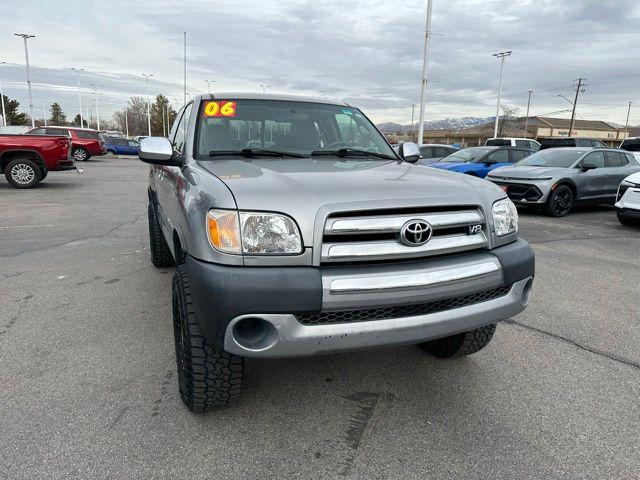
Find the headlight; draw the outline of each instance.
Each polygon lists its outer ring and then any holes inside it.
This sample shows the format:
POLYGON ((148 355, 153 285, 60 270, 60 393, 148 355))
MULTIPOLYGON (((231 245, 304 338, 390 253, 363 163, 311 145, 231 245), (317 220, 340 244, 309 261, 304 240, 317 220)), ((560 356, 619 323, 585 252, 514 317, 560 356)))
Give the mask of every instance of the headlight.
POLYGON ((503 236, 514 233, 517 233, 518 229, 518 215, 516 207, 510 199, 507 198, 494 202, 492 209, 493 218, 495 233, 498 236, 503 236))
POLYGON ((302 243, 299 231, 294 221, 286 215, 272 213, 252 212, 239 212, 227 210, 210 210, 207 215, 207 232, 211 245, 218 250, 228 253, 254 255, 302 254, 302 243))

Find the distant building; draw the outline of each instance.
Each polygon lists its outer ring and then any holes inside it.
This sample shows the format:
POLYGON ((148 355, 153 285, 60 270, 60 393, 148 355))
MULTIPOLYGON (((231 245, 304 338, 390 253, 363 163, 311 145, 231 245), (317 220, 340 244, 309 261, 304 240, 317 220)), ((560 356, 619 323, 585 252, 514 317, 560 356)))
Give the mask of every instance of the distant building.
MULTIPOLYGON (((569 132, 570 120, 559 118, 533 116, 526 122, 526 117, 501 119, 499 126, 498 137, 523 137, 537 139, 549 137, 577 137, 598 139, 612 146, 617 146, 629 135, 629 131, 603 121, 585 120, 576 119, 570 136, 569 132), (527 123, 527 129, 525 132, 525 123, 527 123)), ((423 143, 434 143, 457 144, 463 147, 483 145, 487 139, 493 137, 495 123, 491 122, 486 124, 460 129, 434 130, 424 130, 423 143)), ((402 141, 410 138, 410 134, 403 132, 387 134, 388 138, 394 138, 402 141)))

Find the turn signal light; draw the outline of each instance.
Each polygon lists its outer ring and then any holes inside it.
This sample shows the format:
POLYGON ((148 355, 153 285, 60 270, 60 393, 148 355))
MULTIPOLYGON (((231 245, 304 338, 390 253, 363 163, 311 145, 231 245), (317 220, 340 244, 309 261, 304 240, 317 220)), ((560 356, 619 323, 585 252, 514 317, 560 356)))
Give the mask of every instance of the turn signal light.
POLYGON ((227 253, 241 254, 241 246, 239 224, 238 214, 236 211, 220 210, 210 210, 207 214, 206 221, 207 233, 210 244, 217 250, 227 253))

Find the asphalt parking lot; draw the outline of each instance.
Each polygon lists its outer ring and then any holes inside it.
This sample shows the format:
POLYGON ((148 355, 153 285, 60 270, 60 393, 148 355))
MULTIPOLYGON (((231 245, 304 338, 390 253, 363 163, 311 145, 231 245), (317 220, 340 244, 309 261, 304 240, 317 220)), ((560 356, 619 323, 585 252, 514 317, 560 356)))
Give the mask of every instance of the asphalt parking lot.
POLYGON ((522 314, 500 325, 491 344, 477 355, 449 361, 436 360, 413 346, 306 359, 246 362, 245 393, 232 408, 204 415, 193 415, 181 404, 176 384, 170 307, 171 269, 157 270, 150 264, 147 242, 146 197, 147 167, 132 158, 100 158, 86 162, 84 174, 52 173, 37 189, 20 191, 0 179, 0 477, 9 479, 56 478, 356 478, 360 479, 413 478, 638 478, 640 470, 640 228, 621 227, 611 207, 580 209, 564 219, 554 219, 530 212, 521 212, 521 235, 532 243, 537 255, 537 275, 530 307, 522 314))

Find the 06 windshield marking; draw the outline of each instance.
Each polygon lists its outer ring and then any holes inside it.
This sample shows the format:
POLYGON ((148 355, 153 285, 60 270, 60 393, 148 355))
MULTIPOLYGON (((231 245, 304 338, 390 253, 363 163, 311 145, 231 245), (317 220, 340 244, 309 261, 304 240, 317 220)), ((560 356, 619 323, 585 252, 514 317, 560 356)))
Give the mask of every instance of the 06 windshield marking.
POLYGON ((234 100, 236 107, 232 117, 198 115, 196 157, 200 160, 215 160, 219 157, 231 156, 250 157, 308 157, 321 158, 325 156, 355 156, 374 159, 381 158, 396 159, 397 157, 386 141, 369 120, 356 108, 322 103, 252 99, 234 100))

